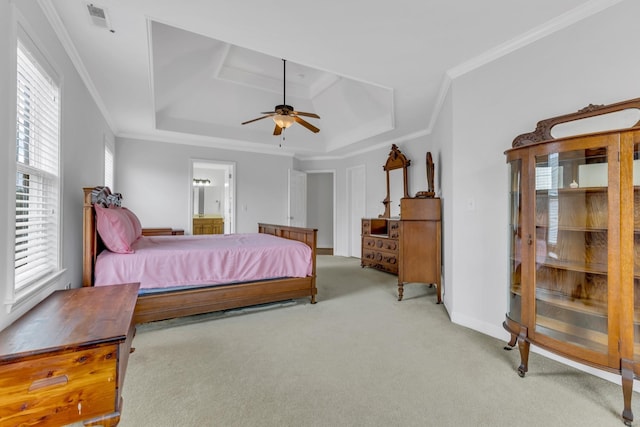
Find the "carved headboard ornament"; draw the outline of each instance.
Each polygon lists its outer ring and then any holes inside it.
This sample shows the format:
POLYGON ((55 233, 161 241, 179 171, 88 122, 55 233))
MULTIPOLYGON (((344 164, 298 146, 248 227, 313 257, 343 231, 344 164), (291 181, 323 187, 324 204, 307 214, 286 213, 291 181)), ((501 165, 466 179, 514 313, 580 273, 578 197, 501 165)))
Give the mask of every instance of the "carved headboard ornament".
POLYGON ((104 186, 99 186, 92 189, 91 194, 91 200, 92 204, 98 204, 105 207, 121 206, 122 202, 122 197, 121 193, 111 193, 111 191, 108 187, 104 186))
MULTIPOLYGON (((625 101, 607 105, 598 105, 590 104, 576 112, 542 120, 537 123, 535 131, 519 135, 513 140, 512 147, 514 148, 548 140, 555 139, 551 134, 552 129, 556 124, 564 123, 628 109, 640 109, 640 98, 635 98, 625 101)), ((636 127, 640 126, 640 122, 630 127, 636 127)))

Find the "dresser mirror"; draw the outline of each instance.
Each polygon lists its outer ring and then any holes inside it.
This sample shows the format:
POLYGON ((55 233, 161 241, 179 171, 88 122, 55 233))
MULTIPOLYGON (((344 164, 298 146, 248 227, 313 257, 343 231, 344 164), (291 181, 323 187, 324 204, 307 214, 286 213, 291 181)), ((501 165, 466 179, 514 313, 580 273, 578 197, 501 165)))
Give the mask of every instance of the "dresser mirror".
POLYGON ((410 166, 410 161, 398 148, 394 143, 385 164, 383 167, 386 173, 386 184, 387 190, 386 197, 383 201, 385 208, 384 212, 379 218, 396 218, 400 216, 400 201, 402 197, 409 198, 407 167, 410 166))

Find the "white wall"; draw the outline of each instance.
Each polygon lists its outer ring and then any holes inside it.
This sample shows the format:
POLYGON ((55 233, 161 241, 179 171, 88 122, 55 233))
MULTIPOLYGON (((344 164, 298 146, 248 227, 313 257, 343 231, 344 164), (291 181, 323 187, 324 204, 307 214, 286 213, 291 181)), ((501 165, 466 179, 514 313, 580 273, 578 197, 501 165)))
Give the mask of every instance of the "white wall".
POLYGON ((454 304, 451 316, 454 321, 498 337, 507 337, 501 326, 506 311, 507 279, 507 232, 508 214, 507 195, 508 182, 504 152, 518 134, 533 131, 538 120, 575 111, 591 103, 606 104, 640 96, 640 57, 634 53, 638 43, 637 18, 640 14, 640 1, 626 1, 459 78, 453 82, 453 151, 451 167, 453 172, 452 205, 445 218, 453 226, 449 244, 454 244, 451 256, 447 258, 447 270, 455 273, 450 287, 454 289, 454 304), (471 211, 467 205, 472 198, 475 202, 475 210, 471 211))
MULTIPOLYGON (((15 91, 15 63, 8 58, 15 57, 15 50, 11 4, 13 4, 26 22, 27 30, 38 46, 49 59, 62 79, 61 92, 61 128, 62 200, 62 264, 66 271, 55 285, 7 313, 4 307, 0 311, 0 330, 5 327, 38 302, 54 289, 64 287, 68 282, 74 287, 81 286, 82 264, 82 227, 83 185, 102 185, 104 176, 104 137, 113 139, 113 135, 87 89, 38 5, 36 1, 10 1, 2 0, 0 4, 0 59, 0 94, 10 94, 15 91)), ((0 241, 5 242, 0 248, 0 260, 12 259, 14 231, 13 215, 9 217, 8 207, 15 204, 15 180, 13 175, 5 172, 0 179, 0 198, 3 202, 0 211, 0 241)), ((15 117, 11 103, 15 103, 15 96, 5 96, 0 103, 0 132, 3 140, 0 166, 3 171, 14 170, 12 163, 14 157, 10 156, 15 117)), ((8 278, 13 278, 13 269, 3 262, 0 266, 0 295, 4 298, 8 278)))
POLYGON ((442 234, 441 238, 442 244, 441 260, 443 264, 441 284, 442 286, 443 300, 448 312, 452 312, 455 305, 455 288, 449 285, 454 281, 455 272, 452 267, 453 252, 454 246, 453 233, 454 223, 452 219, 452 205, 456 194, 454 190, 454 169, 453 148, 452 144, 454 132, 453 125, 453 118, 452 91, 450 90, 444 100, 437 122, 428 138, 427 150, 431 151, 435 169, 434 178, 435 195, 441 197, 442 221, 442 234))
POLYGON ((222 150, 196 146, 130 139, 117 138, 116 162, 117 192, 123 193, 123 205, 132 209, 139 217, 144 227, 171 227, 187 230, 191 219, 191 212, 189 198, 192 188, 190 178, 191 159, 231 162, 236 162, 236 233, 257 232, 257 224, 261 222, 283 224, 287 224, 287 191, 288 169, 293 167, 291 157, 222 150))

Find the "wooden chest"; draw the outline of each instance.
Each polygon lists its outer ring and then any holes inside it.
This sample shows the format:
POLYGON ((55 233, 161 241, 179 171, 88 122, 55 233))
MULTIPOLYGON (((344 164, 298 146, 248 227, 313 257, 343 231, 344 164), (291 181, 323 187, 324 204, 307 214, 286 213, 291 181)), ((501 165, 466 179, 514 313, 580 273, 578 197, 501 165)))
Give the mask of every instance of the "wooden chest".
POLYGON ((43 426, 57 426, 83 421, 88 425, 116 426, 119 421, 122 404, 121 391, 134 332, 133 316, 139 284, 91 287, 55 292, 0 333, 0 426, 34 425, 43 426))

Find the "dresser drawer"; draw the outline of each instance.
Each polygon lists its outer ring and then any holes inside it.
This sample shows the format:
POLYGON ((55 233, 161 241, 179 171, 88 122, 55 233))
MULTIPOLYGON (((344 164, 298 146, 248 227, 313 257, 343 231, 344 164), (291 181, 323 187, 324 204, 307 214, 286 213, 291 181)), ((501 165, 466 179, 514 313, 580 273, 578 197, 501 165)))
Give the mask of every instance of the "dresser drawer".
POLYGON ((388 228, 389 226, 389 238, 394 239, 399 239, 400 233, 400 222, 398 221, 389 221, 388 228))
POLYGON ((381 251, 392 252, 397 253, 399 248, 397 240, 385 238, 371 237, 363 237, 363 249, 373 249, 381 251))
POLYGON ((367 219, 363 219, 362 222, 362 235, 370 235, 371 233, 371 220, 367 219))
POLYGON ((0 426, 33 425, 45 426, 49 425, 56 426, 62 425, 116 411, 116 391, 117 377, 118 343, 85 349, 72 349, 67 352, 38 356, 0 365, 0 388, 2 392, 0 399, 0 426))
POLYGON ((396 274, 398 273, 398 261, 397 254, 389 252, 363 249, 362 254, 361 264, 366 267, 370 267, 396 274))

